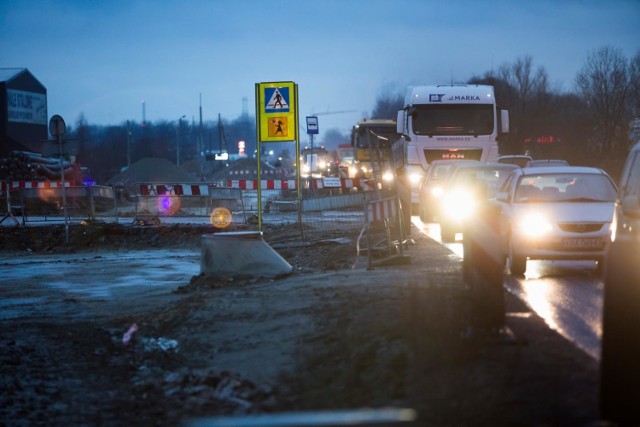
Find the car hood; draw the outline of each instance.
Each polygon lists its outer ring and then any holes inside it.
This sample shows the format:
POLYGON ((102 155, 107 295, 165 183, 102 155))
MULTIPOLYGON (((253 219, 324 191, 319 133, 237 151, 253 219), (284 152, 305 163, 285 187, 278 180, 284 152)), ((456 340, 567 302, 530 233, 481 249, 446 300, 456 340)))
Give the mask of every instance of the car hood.
POLYGON ((582 202, 578 203, 520 203, 514 204, 514 212, 517 217, 535 212, 539 212, 548 218, 553 218, 553 222, 561 223, 562 222, 612 222, 615 211, 615 203, 611 202, 603 203, 589 203, 582 202))

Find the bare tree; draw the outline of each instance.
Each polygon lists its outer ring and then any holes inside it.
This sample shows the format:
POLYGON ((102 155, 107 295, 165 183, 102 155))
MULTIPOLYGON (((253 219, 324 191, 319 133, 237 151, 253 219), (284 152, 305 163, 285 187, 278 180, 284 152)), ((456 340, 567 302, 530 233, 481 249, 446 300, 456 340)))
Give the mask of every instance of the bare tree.
POLYGON ((331 150, 335 150, 341 144, 349 144, 349 136, 343 134, 336 128, 331 128, 326 131, 323 138, 322 143, 327 149, 331 150))
POLYGON ((510 112, 514 118, 514 128, 512 132, 516 141, 523 142, 527 137, 537 136, 535 130, 540 128, 540 124, 544 122, 546 113, 551 100, 549 89, 547 73, 542 66, 534 70, 532 56, 527 55, 516 59, 513 64, 506 64, 500 67, 498 74, 499 78, 507 83, 511 90, 507 95, 509 96, 510 112))
POLYGON ((90 166, 94 172, 93 167, 100 162, 99 156, 97 157, 94 149, 95 147, 94 135, 95 127, 89 125, 86 117, 84 113, 80 113, 75 123, 75 127, 71 131, 70 136, 77 141, 78 152, 76 160, 83 166, 90 166))
POLYGON ((482 78, 474 77, 468 81, 474 84, 489 84, 494 86, 497 100, 502 107, 510 111, 510 133, 507 140, 500 142, 500 153, 521 153, 524 140, 531 137, 540 136, 548 120, 549 108, 553 98, 549 90, 548 77, 544 67, 534 69, 532 56, 527 55, 518 59, 513 64, 505 63, 496 72, 492 71, 485 74, 482 78))
POLYGON ((395 94, 387 93, 377 97, 375 106, 370 117, 373 119, 390 119, 395 120, 397 116, 397 112, 403 108, 404 98, 402 94, 395 94))
POLYGON ((629 67, 630 77, 630 85, 631 83, 629 102, 629 110, 632 118, 640 118, 640 49, 630 61, 629 67))
POLYGON ((627 139, 625 133, 626 127, 625 112, 632 86, 630 79, 630 67, 627 60, 621 50, 609 46, 605 46, 594 51, 589 54, 585 63, 577 75, 576 84, 579 91, 586 103, 589 114, 593 124, 593 137, 591 142, 598 153, 614 154, 620 152, 623 147, 626 154, 627 139))

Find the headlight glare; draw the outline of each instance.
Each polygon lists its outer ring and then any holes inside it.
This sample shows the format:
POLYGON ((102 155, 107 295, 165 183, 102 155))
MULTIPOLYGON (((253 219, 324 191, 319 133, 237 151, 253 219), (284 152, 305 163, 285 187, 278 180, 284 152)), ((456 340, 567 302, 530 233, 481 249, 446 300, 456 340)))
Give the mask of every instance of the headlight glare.
POLYGON ((419 185, 422 180, 423 177, 422 174, 415 172, 414 172, 409 175, 409 179, 412 185, 415 186, 419 185))
POLYGON ((539 214, 529 214, 521 219, 519 223, 519 231, 524 235, 533 238, 543 236, 548 233, 552 230, 552 225, 543 215, 539 214))
POLYGON ((444 189, 440 186, 435 186, 431 191, 432 195, 437 198, 438 198, 442 197, 444 193, 444 189))
POLYGON ((456 190, 446 195, 443 201, 444 205, 443 205, 447 216, 460 220, 465 219, 471 216, 475 210, 476 204, 476 200, 474 196, 471 192, 464 190, 456 190))

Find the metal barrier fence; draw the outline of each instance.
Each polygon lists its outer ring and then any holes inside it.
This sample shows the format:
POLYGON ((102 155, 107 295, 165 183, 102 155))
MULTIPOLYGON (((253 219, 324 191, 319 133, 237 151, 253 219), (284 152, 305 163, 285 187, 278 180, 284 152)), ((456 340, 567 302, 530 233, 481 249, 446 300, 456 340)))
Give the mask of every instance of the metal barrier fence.
POLYGON ((246 224, 247 220, 242 193, 240 189, 215 187, 205 183, 186 183, 182 184, 160 183, 136 183, 135 188, 135 208, 134 221, 144 223, 153 222, 160 224, 163 218, 176 217, 186 218, 191 217, 210 217, 216 208, 226 208, 232 215, 232 222, 246 224))
MULTIPOLYGON (((403 218, 402 211, 397 195, 383 198, 378 198, 368 201, 365 207, 366 223, 363 233, 366 231, 366 249, 368 257, 368 268, 374 267, 374 258, 383 259, 381 265, 391 258, 398 256, 403 259, 403 249, 406 237, 403 232, 404 228, 402 221, 403 218)), ((357 244, 359 254, 362 250, 362 233, 357 244)))
MULTIPOLYGON (((263 224, 300 224, 300 236, 302 240, 313 241, 347 235, 357 235, 365 222, 364 207, 367 201, 380 196, 372 190, 371 180, 333 178, 335 179, 301 179, 301 199, 299 208, 296 180, 261 180, 260 185, 263 224)), ((247 210, 253 214, 257 214, 258 180, 230 180, 215 184, 242 189, 243 197, 247 210)))
MULTIPOLYGON (((211 213, 217 208, 227 208, 232 214, 232 223, 247 226, 257 223, 257 215, 261 213, 263 224, 269 227, 285 224, 300 224, 300 239, 311 241, 346 235, 357 236, 366 222, 366 204, 390 194, 380 191, 373 191, 365 180, 336 179, 331 181, 315 180, 302 180, 301 198, 298 203, 296 180, 262 180, 261 185, 262 212, 258 212, 258 193, 256 180, 233 180, 210 183, 136 183, 132 191, 128 192, 120 188, 96 186, 88 187, 67 187, 67 220, 78 221, 89 219, 100 219, 104 221, 121 221, 149 225, 159 225, 165 223, 211 223, 211 213)), ((14 219, 14 225, 48 221, 64 221, 62 189, 55 183, 48 183, 3 185, 2 190, 6 198, 7 218, 14 219)))
POLYGON ((4 194, 5 203, 3 203, 4 212, 5 212, 0 222, 1 225, 5 220, 11 220, 14 225, 20 225, 20 221, 16 218, 16 214, 17 215, 24 218, 24 211, 23 207, 20 203, 20 194, 19 190, 12 190, 8 191, 4 191, 0 194, 4 194))
POLYGON ((28 183, 18 182, 3 186, 3 193, 6 199, 6 214, 1 222, 8 218, 12 219, 15 225, 25 225, 30 222, 64 221, 64 201, 66 197, 66 207, 67 219, 72 221, 95 220, 99 214, 108 211, 116 211, 113 187, 95 186, 71 186, 67 184, 63 190, 61 183, 51 182, 28 183), (17 221, 17 216, 21 216, 21 221, 17 221))

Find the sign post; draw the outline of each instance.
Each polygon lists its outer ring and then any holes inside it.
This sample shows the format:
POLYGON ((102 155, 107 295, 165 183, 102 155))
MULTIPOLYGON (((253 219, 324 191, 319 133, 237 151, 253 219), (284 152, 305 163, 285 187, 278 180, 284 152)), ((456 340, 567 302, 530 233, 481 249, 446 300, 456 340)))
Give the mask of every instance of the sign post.
POLYGON ((310 153, 306 157, 307 164, 309 172, 308 183, 313 195, 313 172, 317 172, 317 155, 314 151, 314 135, 317 135, 319 133, 318 122, 318 116, 307 116, 306 119, 307 129, 307 133, 310 137, 310 153))
POLYGON ((64 172, 63 151, 63 142, 62 138, 66 131, 66 125, 63 118, 59 115, 53 115, 49 122, 49 129, 51 136, 57 140, 59 149, 59 156, 63 203, 63 211, 65 227, 65 244, 68 244, 69 240, 69 230, 67 214, 67 195, 64 172))
POLYGON ((277 142, 295 142, 297 179, 298 214, 300 223, 301 216, 300 167, 300 154, 298 132, 298 105, 297 84, 291 81, 265 82, 255 84, 256 116, 257 123, 256 134, 258 169, 258 230, 262 231, 261 171, 261 161, 262 143, 277 142))

